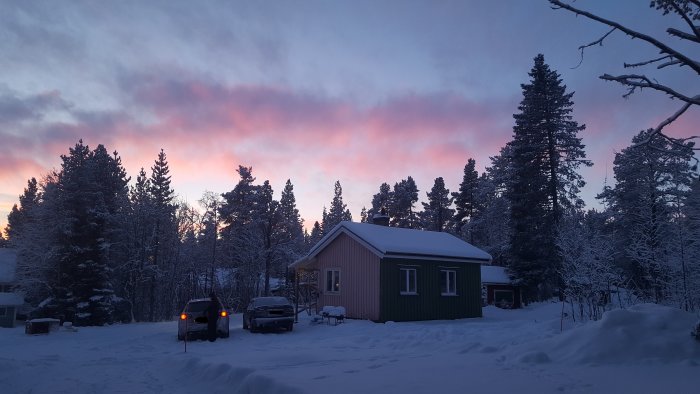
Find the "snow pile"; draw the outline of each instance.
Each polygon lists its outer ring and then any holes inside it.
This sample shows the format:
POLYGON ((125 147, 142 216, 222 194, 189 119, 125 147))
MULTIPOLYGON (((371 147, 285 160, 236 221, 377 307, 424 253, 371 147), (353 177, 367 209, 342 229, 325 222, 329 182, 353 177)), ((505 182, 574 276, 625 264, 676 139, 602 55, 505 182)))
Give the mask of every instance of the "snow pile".
POLYGON ((685 363, 696 366, 700 361, 700 347, 689 333, 695 319, 692 314, 673 308, 652 304, 641 304, 630 308, 610 311, 606 313, 600 321, 590 323, 530 346, 531 351, 520 357, 520 361, 530 364, 546 363, 552 361, 566 361, 578 364, 598 365, 605 364, 656 364, 685 363))
POLYGON ((204 387, 208 387, 206 391, 217 393, 253 393, 268 394, 287 393, 291 394, 302 393, 302 391, 284 384, 270 377, 257 374, 255 369, 244 367, 235 367, 225 363, 220 363, 216 364, 203 362, 198 358, 192 358, 183 363, 180 376, 186 376, 189 381, 198 382, 204 387))

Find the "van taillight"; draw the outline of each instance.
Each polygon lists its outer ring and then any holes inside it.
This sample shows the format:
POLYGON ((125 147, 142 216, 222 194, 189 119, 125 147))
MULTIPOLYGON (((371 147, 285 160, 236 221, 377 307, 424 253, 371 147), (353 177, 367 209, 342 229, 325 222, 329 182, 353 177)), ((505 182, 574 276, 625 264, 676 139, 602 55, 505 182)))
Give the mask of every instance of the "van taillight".
POLYGON ((180 319, 182 320, 186 320, 187 319, 187 315, 183 313, 183 314, 180 315, 180 319))
POLYGON ((225 317, 227 316, 227 312, 225 311, 221 311, 221 317, 225 317))

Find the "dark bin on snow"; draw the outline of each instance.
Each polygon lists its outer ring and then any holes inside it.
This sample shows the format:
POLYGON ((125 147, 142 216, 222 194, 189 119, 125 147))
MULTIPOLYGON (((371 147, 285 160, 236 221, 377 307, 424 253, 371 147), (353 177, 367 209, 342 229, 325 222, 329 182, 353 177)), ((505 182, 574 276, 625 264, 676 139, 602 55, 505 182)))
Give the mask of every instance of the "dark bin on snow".
POLYGON ((49 332, 58 330, 60 319, 45 318, 41 318, 37 319, 28 320, 25 325, 25 334, 48 334, 49 332))

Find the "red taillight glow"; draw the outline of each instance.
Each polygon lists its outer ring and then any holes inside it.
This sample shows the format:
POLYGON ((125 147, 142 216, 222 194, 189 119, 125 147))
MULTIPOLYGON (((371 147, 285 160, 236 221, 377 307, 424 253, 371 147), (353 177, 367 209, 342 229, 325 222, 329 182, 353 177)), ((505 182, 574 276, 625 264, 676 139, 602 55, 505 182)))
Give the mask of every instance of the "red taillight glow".
POLYGON ((221 317, 226 317, 228 315, 226 311, 221 311, 221 317))
POLYGON ((182 320, 186 320, 187 319, 187 315, 183 313, 183 314, 180 315, 180 319, 182 320))

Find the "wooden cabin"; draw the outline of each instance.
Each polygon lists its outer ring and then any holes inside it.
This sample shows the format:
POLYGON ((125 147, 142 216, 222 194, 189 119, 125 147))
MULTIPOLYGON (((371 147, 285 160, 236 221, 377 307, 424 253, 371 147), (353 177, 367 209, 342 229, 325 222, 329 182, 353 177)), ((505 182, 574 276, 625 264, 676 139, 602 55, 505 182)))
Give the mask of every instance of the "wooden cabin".
POLYGON ((380 322, 468 318, 481 316, 481 265, 492 261, 489 254, 454 236, 447 233, 398 228, 366 223, 357 223, 344 221, 335 226, 313 247, 308 254, 290 266, 297 271, 315 272, 318 279, 318 296, 317 309, 327 306, 344 306, 347 318, 366 319, 380 322))

